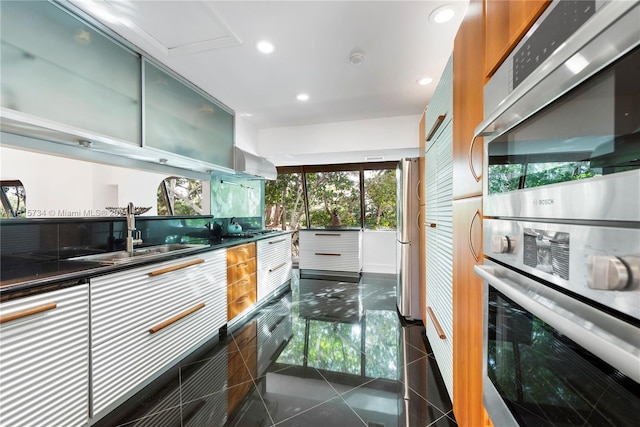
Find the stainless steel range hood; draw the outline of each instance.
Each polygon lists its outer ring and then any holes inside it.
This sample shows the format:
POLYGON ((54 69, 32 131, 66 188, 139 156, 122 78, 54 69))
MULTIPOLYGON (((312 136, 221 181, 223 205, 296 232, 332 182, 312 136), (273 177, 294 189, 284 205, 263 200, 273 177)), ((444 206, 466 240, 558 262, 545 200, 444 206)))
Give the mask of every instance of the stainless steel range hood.
POLYGON ((235 146, 235 163, 234 168, 237 173, 245 174, 270 180, 275 180, 277 177, 277 173, 275 165, 274 165, 266 159, 262 157, 246 152, 235 146))

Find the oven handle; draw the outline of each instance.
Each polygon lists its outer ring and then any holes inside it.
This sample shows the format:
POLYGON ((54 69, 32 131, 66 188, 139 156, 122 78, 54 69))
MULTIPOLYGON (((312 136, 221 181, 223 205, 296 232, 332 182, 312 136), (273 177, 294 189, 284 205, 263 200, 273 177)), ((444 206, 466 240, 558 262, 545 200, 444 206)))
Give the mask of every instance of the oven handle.
POLYGON ((566 336, 637 382, 640 382, 640 332, 637 327, 567 296, 537 282, 523 278, 522 284, 500 275, 502 268, 482 265, 476 265, 474 269, 475 273, 506 296, 528 311, 541 319, 566 336))

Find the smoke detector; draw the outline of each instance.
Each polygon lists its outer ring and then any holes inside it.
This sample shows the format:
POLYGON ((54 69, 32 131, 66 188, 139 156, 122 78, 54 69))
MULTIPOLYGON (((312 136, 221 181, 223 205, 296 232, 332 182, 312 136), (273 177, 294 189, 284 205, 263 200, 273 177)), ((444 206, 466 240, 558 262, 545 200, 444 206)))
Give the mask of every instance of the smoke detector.
POLYGON ((353 52, 349 57, 349 62, 352 64, 357 66, 363 62, 365 58, 364 54, 361 52, 353 52))

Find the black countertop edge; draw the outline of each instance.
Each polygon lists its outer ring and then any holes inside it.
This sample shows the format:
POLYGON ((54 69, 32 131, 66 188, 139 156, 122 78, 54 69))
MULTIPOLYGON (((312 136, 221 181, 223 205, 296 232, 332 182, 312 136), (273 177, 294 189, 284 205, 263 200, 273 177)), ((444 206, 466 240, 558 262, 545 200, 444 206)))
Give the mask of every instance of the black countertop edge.
MULTIPOLYGON (((293 229, 285 231, 279 231, 252 237, 226 237, 223 241, 198 249, 177 254, 165 254, 149 259, 114 265, 103 265, 97 262, 89 262, 83 261, 77 263, 77 269, 71 269, 66 273, 56 273, 49 275, 32 278, 38 274, 26 275, 24 280, 19 279, 9 280, 5 283, 0 280, 0 294, 3 301, 11 299, 11 293, 23 295, 25 291, 34 290, 39 287, 51 285, 60 282, 76 281, 80 284, 85 283, 87 279, 125 270, 186 257, 230 247, 293 233, 293 229)), ((61 260, 70 265, 77 262, 61 260)))
MULTIPOLYGON (((79 216, 75 217, 55 217, 37 218, 39 217, 0 219, 0 225, 25 224, 43 223, 54 224, 58 223, 91 222, 118 221, 126 221, 126 216, 111 215, 109 216, 103 216, 83 217, 79 216)), ((198 220, 210 220, 214 218, 212 215, 190 216, 153 216, 135 215, 136 221, 146 221, 150 220, 155 221, 166 220, 198 220)))

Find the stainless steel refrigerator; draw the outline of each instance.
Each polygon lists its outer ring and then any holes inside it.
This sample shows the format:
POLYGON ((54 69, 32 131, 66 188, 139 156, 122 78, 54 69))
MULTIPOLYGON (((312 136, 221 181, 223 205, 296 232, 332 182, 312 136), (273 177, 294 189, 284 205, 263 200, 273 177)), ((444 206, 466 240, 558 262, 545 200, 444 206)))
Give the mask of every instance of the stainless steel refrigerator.
POLYGON ((399 161, 397 169, 397 241, 396 245, 397 287, 397 305, 400 315, 409 320, 417 320, 422 318, 420 311, 419 266, 420 238, 419 223, 420 197, 418 188, 419 184, 419 158, 406 158, 399 161))

